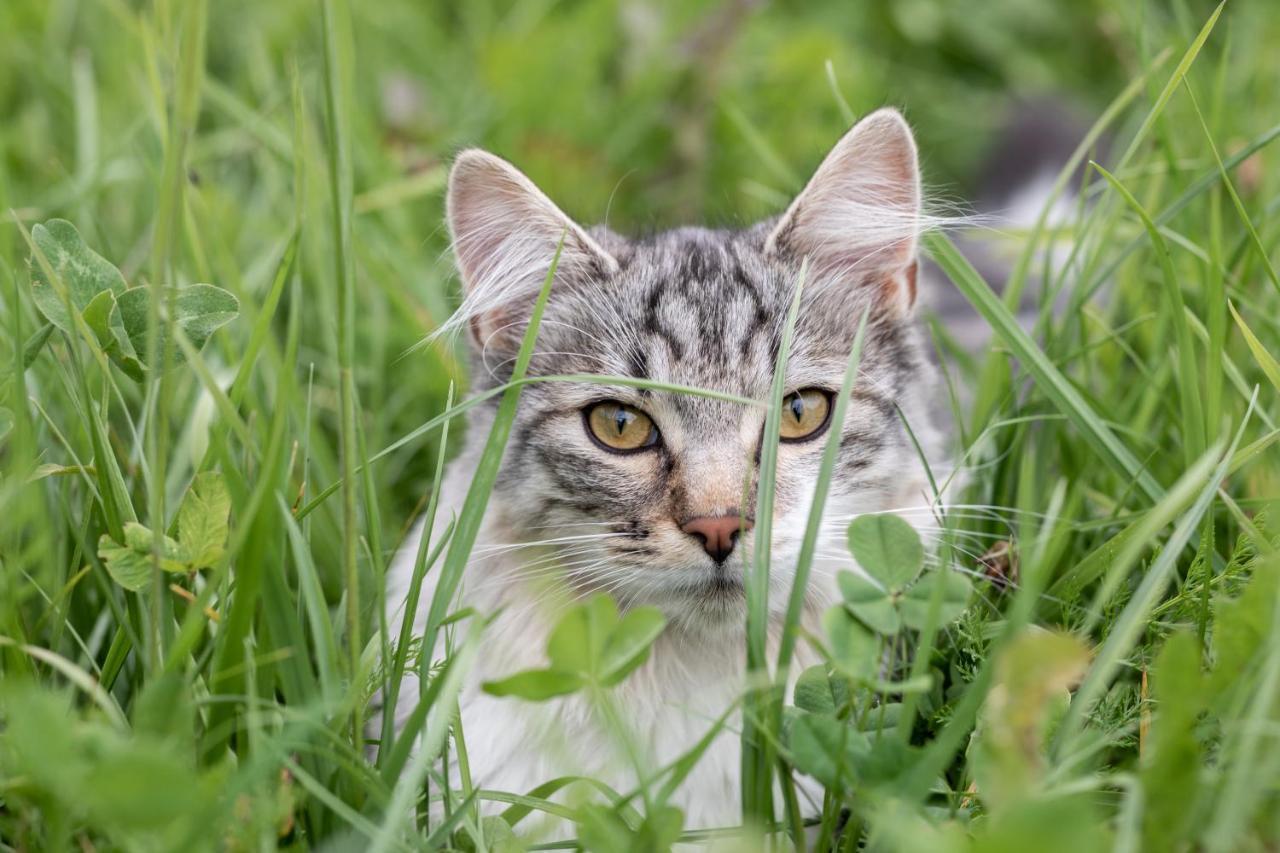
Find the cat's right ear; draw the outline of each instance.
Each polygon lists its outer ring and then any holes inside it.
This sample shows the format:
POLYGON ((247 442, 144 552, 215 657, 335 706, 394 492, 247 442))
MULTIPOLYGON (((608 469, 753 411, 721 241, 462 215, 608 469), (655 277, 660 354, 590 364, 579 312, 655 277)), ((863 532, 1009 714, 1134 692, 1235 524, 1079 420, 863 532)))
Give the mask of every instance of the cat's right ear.
POLYGON ((879 294, 881 303, 900 313, 909 311, 915 299, 916 256, 922 204, 917 151, 910 128, 898 111, 885 107, 863 118, 838 142, 768 236, 765 251, 787 254, 797 260, 808 257, 814 277, 823 283, 870 286, 879 294))
POLYGON ((500 351, 517 349, 531 312, 562 237, 565 242, 556 269, 556 283, 602 278, 618 270, 617 261, 564 213, 523 173, 506 161, 481 149, 468 149, 457 157, 450 173, 447 200, 447 220, 465 295, 455 319, 466 322, 478 348, 500 351))

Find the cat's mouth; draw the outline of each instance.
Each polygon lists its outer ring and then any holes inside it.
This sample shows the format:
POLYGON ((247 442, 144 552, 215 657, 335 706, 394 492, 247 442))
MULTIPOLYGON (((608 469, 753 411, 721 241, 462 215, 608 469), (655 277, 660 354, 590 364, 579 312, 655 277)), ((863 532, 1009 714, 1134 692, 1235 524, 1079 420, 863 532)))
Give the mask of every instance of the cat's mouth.
POLYGON ((703 590, 709 595, 740 595, 744 590, 743 579, 739 573, 721 570, 717 570, 709 575, 703 584, 703 590))
POLYGON ((737 614, 745 599, 745 586, 741 572, 719 569, 707 574, 691 591, 691 597, 704 612, 708 611, 737 614))

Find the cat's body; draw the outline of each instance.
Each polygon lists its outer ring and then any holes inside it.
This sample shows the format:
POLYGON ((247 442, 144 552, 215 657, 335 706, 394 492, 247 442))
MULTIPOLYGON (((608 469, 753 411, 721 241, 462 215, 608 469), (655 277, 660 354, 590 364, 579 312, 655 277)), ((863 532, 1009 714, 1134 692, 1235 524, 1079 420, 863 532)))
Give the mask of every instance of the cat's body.
MULTIPOLYGON (((769 608, 776 625, 782 619, 828 428, 843 434, 806 598, 805 629, 818 635, 818 615, 837 598, 835 572, 851 565, 843 544, 845 524, 859 513, 916 508, 910 519, 927 526, 931 501, 925 468, 903 421, 929 454, 939 444, 929 416, 935 385, 909 312, 915 299, 916 237, 922 221, 914 144, 903 120, 890 110, 868 117, 843 139, 784 216, 738 232, 684 228, 641 241, 577 227, 513 167, 481 151, 462 154, 451 177, 449 218, 467 295, 459 316, 473 334, 473 377, 481 388, 506 382, 535 297, 562 234, 566 240, 528 374, 533 377, 590 373, 704 388, 755 401, 766 401, 789 304, 807 258, 808 270, 790 358, 774 508, 769 608), (817 424, 843 377, 858 321, 866 312, 868 331, 859 377, 843 424, 817 424)), ((525 385, 502 467, 456 603, 493 617, 459 699, 473 780, 480 787, 522 793, 561 775, 589 775, 623 792, 690 749, 743 693, 744 554, 753 521, 764 407, 655 389, 582 382, 550 382, 525 385), (645 604, 661 608, 669 623, 647 662, 612 692, 620 718, 643 749, 630 758, 596 707, 579 695, 538 704, 487 695, 480 684, 544 664, 547 639, 567 603, 601 589, 624 607, 645 604)), ((739 723, 732 717, 675 796, 689 827, 733 824, 739 820, 739 723)), ((461 505, 496 411, 496 402, 472 411, 465 448, 447 475, 436 531, 461 505)), ((392 625, 401 622, 421 526, 391 568, 387 597, 392 625)), ((417 686, 405 684, 395 714, 402 722, 418 699, 417 686)), ((419 633, 434 591, 433 571, 413 618, 419 633)), ((815 658, 803 642, 792 675, 815 658)))

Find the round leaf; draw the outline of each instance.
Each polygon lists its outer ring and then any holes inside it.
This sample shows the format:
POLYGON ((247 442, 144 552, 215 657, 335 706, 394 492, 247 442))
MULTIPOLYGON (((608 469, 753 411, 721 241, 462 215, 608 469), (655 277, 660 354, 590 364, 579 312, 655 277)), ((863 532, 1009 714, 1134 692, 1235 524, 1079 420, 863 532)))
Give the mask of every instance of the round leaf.
MULTIPOLYGON (((239 312, 239 303, 234 295, 213 285, 197 284, 177 289, 173 299, 175 312, 174 319, 195 349, 200 349, 217 329, 235 319, 239 312)), ((125 331, 142 361, 147 362, 147 343, 152 287, 134 287, 116 296, 125 331)), ((166 344, 167 330, 162 322, 158 337, 158 344, 163 351, 166 344)), ((183 363, 184 357, 179 347, 173 346, 174 365, 183 363)), ((163 298, 167 301, 170 293, 165 292, 163 298)))
POLYGON ((597 671, 607 637, 620 620, 614 600, 605 594, 597 594, 586 602, 567 611, 553 630, 547 645, 548 658, 555 669, 584 674, 592 674, 597 671))
POLYGON ((868 578, 850 571, 840 571, 837 577, 837 581, 848 609, 867 626, 883 635, 894 635, 901 629, 901 622, 893 596, 868 578))
POLYGON ((815 665, 804 670, 797 679, 793 689, 793 702, 796 707, 808 712, 832 714, 837 710, 837 704, 826 667, 822 665, 815 665))
POLYGON ((823 618, 823 625, 828 637, 833 662, 844 674, 861 679, 870 679, 876 674, 879 664, 879 640, 849 614, 843 605, 836 605, 826 611, 823 618))
MULTIPOLYGON (((100 292, 110 291, 118 296, 126 291, 126 283, 116 267, 88 247, 72 224, 64 220, 56 219, 32 227, 31 239, 66 290, 71 306, 80 314, 100 292)), ((73 323, 59 290, 48 280, 39 258, 33 256, 31 260, 33 299, 37 307, 48 320, 64 332, 73 333, 73 323)))
POLYGON ((599 677, 601 685, 609 688, 619 683, 646 659, 653 643, 664 629, 666 622, 661 612, 654 607, 639 607, 627 613, 608 636, 601 654, 599 665, 599 677))
POLYGON ((931 603, 936 591, 941 596, 936 625, 945 625, 959 617, 965 611, 972 586, 968 578, 956 571, 940 570, 928 574, 906 591, 899 604, 903 621, 913 630, 923 630, 927 625, 931 603))
POLYGON ((871 514, 857 517, 850 524, 848 530, 848 543, 851 553, 865 571, 889 591, 899 591, 913 580, 920 572, 923 566, 924 550, 918 534, 912 526, 899 517, 889 514, 871 514))
POLYGON ((114 292, 105 290, 96 295, 82 313, 85 322, 95 334, 103 351, 128 375, 140 383, 145 377, 145 366, 138 360, 136 352, 126 332, 114 292))
POLYGON ((833 714, 847 702, 849 697, 847 682, 843 677, 831 677, 826 665, 815 665, 804 670, 798 678, 794 687, 794 704, 797 708, 814 713, 826 713, 833 714))
POLYGON ((797 719, 791 730, 789 745, 795 767, 813 777, 829 788, 838 791, 853 778, 855 769, 870 750, 866 736, 855 730, 847 723, 827 715, 804 714, 797 719))

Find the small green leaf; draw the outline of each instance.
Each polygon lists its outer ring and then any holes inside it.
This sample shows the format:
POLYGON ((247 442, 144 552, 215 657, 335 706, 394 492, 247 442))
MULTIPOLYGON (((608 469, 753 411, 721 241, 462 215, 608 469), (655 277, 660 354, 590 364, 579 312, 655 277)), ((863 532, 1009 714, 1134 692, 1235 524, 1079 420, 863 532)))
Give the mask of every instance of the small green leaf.
POLYGON ((178 540, 194 568, 209 567, 216 563, 223 554, 229 533, 228 520, 231 507, 231 500, 223 475, 217 471, 207 471, 197 474, 183 499, 178 514, 178 540))
POLYGON ((915 630, 924 630, 927 626, 931 601, 938 586, 942 587, 937 619, 938 626, 949 624, 965 612, 972 589, 972 584, 966 576, 955 571, 939 570, 926 575, 905 592, 900 602, 901 616, 907 626, 915 630))
MULTIPOLYGON (((175 322, 182 330, 194 348, 198 350, 205 344, 212 333, 238 316, 239 306, 237 298, 227 291, 209 284, 196 284, 177 289, 174 298, 175 322)), ((116 296, 124 328, 134 348, 143 362, 147 362, 147 342, 152 288, 136 287, 116 296)), ((167 331, 163 324, 156 339, 162 351, 166 345, 167 331)), ((173 346, 174 365, 181 364, 184 358, 180 350, 173 346)), ((167 301, 170 295, 167 291, 163 297, 167 301)))
POLYGON ((832 677, 825 665, 815 665, 804 670, 798 678, 794 688, 794 705, 805 711, 821 714, 835 714, 849 699, 847 683, 843 677, 832 677))
POLYGON ((0 442, 11 432, 15 422, 15 418, 13 412, 6 407, 0 407, 0 442))
POLYGON ((840 791, 854 779, 854 770, 870 752, 870 745, 865 735, 855 730, 847 723, 827 715, 802 714, 791 728, 789 743, 793 762, 797 769, 811 776, 833 791, 840 791))
POLYGON ((898 724, 901 718, 903 706, 901 702, 885 702, 870 709, 858 722, 857 728, 869 735, 892 731, 898 724))
POLYGON ((527 670, 497 681, 485 682, 482 686, 485 692, 495 696, 513 696, 531 701, 542 701, 558 696, 570 694, 584 686, 585 681, 578 673, 549 669, 527 670))
POLYGON ((102 349, 106 351, 113 345, 114 341, 111 333, 110 322, 111 315, 116 309, 115 294, 109 290, 103 290, 93 297, 81 313, 86 323, 95 334, 102 349))
POLYGON ((884 635, 895 635, 901 628, 902 624, 893 595, 866 577, 846 570, 839 572, 837 579, 842 595, 850 612, 873 630, 884 635))
POLYGON ((86 476, 91 477, 96 476, 96 470, 91 466, 70 466, 53 463, 46 463, 37 467, 29 477, 27 482, 32 482, 52 476, 86 476))
MULTIPOLYGON (((481 837, 483 837, 485 849, 491 853, 524 853, 528 848, 516 835, 512 828, 502 816, 491 815, 480 818, 481 837)), ((474 853, 477 849, 475 841, 470 833, 461 830, 454 834, 454 847, 461 853, 474 853)))
POLYGON ((588 853, 611 853, 630 850, 636 836, 635 830, 612 810, 593 803, 586 803, 578 811, 578 841, 588 853))
MULTIPOLYGON (((152 549, 155 535, 150 529, 136 522, 129 522, 124 525, 125 544, 121 545, 104 533, 100 539, 98 554, 115 581, 123 587, 135 592, 143 590, 150 584, 153 561, 152 549)), ((164 537, 158 566, 164 571, 174 573, 184 573, 190 570, 185 551, 177 542, 168 537, 164 537)))
POLYGON ((111 290, 104 290, 92 299, 82 313, 85 322, 94 333, 104 353, 108 356, 128 375, 136 381, 144 381, 146 368, 139 360, 136 352, 125 330, 115 295, 111 290))
POLYGON ((99 541, 98 556, 104 563, 113 580, 125 589, 136 592, 143 590, 150 583, 151 571, 151 564, 148 557, 138 553, 132 549, 118 544, 107 534, 102 534, 99 541))
POLYGON ((654 853, 671 850, 679 840, 683 829, 684 814, 675 806, 654 804, 649 807, 642 819, 630 821, 620 813, 620 807, 609 808, 589 802, 578 809, 578 844, 589 853, 654 853))
MULTIPOLYGON (((879 784, 890 783, 900 775, 903 768, 911 765, 918 755, 919 750, 912 748, 897 737, 890 736, 894 729, 887 722, 879 736, 871 736, 867 755, 861 757, 857 767, 860 780, 869 784, 879 784)), ((870 716, 874 718, 879 715, 879 709, 873 709, 870 716)))
MULTIPOLYGON (((188 570, 189 557, 179 543, 164 535, 160 555, 160 567, 166 571, 182 573, 188 570)), ((136 522, 129 522, 124 525, 125 544, 137 551, 150 555, 154 546, 155 532, 136 522)))
POLYGON ((46 322, 28 338, 23 347, 23 368, 28 368, 34 361, 47 342, 55 327, 52 323, 46 322))
POLYGON ((890 592, 901 590, 919 574, 923 565, 924 551, 918 534, 910 524, 895 515, 881 513, 858 516, 848 526, 848 549, 864 570, 890 592))
POLYGON ((596 672, 608 635, 616 626, 619 620, 617 608, 612 598, 604 594, 597 594, 581 605, 572 608, 561 618, 548 640, 547 651, 552 668, 564 671, 584 674, 596 672))
POLYGON ((500 681, 486 683, 483 689, 494 695, 513 695, 536 701, 573 692, 588 684, 610 687, 617 685, 647 658, 651 645, 665 627, 665 620, 660 611, 651 607, 636 608, 620 620, 614 599, 602 593, 569 610, 555 627, 548 641, 547 652, 550 665, 547 669, 526 671, 500 681))
MULTIPOLYGON (((118 296, 127 290, 124 278, 116 267, 88 247, 72 224, 64 220, 56 219, 32 227, 31 235, 33 241, 67 290, 70 302, 75 311, 82 313, 98 294, 108 290, 118 296)), ((62 297, 46 277, 39 261, 33 257, 31 263, 33 298, 37 307, 50 322, 66 333, 73 333, 73 323, 62 297)))
POLYGON ((598 663, 598 675, 601 686, 611 687, 619 683, 646 660, 653 643, 663 631, 666 621, 661 612, 654 607, 641 607, 628 612, 608 635, 598 663))
POLYGON ((879 667, 879 643, 876 637, 850 615, 843 605, 835 605, 826 611, 823 618, 823 625, 828 637, 833 662, 840 671, 852 677, 866 680, 874 677, 879 667))

